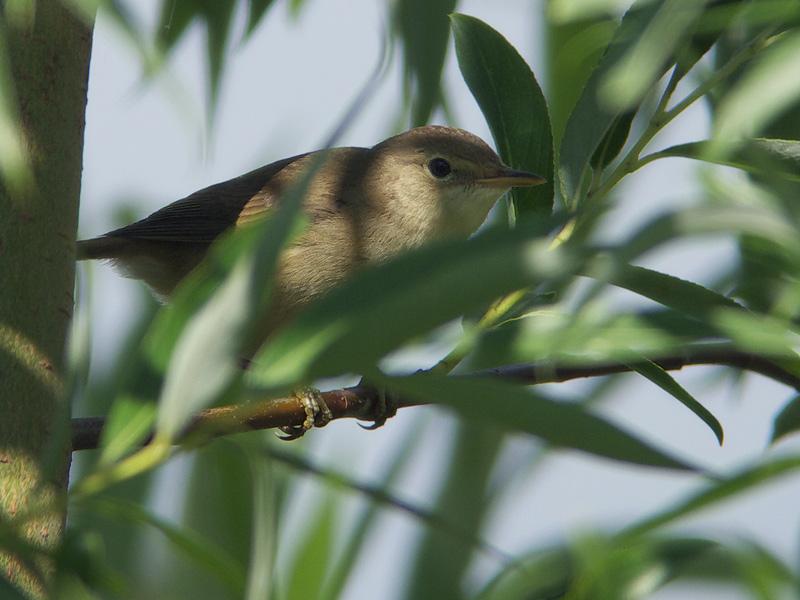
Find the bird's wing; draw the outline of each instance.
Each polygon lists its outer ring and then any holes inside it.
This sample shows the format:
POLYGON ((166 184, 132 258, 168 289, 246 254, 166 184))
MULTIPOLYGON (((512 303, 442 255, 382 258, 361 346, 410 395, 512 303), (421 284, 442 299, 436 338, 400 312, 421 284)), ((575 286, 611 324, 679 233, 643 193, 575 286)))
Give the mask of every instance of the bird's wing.
POLYGON ((265 213, 275 202, 276 190, 267 185, 272 178, 290 164, 308 155, 303 154, 275 162, 230 180, 207 187, 168 205, 139 221, 124 227, 108 232, 105 236, 142 240, 187 243, 211 243, 226 230, 240 221, 257 218, 265 213))

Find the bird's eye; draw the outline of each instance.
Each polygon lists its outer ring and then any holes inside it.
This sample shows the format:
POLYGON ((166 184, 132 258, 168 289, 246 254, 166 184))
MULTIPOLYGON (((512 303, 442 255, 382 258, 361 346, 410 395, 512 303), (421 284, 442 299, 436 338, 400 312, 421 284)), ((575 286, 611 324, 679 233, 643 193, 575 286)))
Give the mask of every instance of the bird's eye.
POLYGON ((440 179, 447 177, 451 173, 452 169, 451 165, 446 159, 437 157, 432 159, 428 162, 428 169, 433 176, 440 179))

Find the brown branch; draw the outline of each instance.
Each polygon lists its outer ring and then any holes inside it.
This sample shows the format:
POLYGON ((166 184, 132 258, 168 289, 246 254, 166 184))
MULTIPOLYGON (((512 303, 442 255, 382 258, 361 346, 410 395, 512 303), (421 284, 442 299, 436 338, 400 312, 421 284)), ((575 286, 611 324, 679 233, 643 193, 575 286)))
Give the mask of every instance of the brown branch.
MULTIPOLYGON (((297 425, 305 419, 305 411, 299 400, 293 397, 287 397, 248 404, 207 409, 200 412, 187 428, 182 441, 190 440, 193 436, 211 437, 235 433, 297 425)), ((649 359, 666 370, 678 370, 688 366, 712 365, 732 367, 757 373, 800 391, 800 378, 766 357, 722 347, 695 348, 681 356, 656 357, 649 359)), ((535 384, 561 382, 582 378, 603 376, 631 371, 635 361, 611 362, 569 366, 547 363, 501 367, 480 372, 475 374, 510 380, 531 385, 535 384)), ((379 396, 374 388, 360 385, 321 393, 334 419, 349 418, 372 421, 379 417, 379 396)), ((102 416, 72 419, 72 451, 97 448, 105 421, 102 416)), ((398 408, 425 404, 425 402, 414 399, 399 399, 398 408)))

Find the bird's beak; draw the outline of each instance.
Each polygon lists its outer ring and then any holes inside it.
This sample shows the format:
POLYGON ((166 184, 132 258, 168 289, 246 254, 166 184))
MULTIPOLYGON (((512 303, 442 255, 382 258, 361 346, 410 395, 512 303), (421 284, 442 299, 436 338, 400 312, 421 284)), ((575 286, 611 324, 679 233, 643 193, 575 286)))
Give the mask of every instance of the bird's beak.
POLYGON ((521 187, 530 187, 540 185, 548 182, 545 178, 530 172, 515 170, 508 168, 502 168, 495 174, 491 176, 477 179, 476 183, 487 186, 500 188, 521 187))

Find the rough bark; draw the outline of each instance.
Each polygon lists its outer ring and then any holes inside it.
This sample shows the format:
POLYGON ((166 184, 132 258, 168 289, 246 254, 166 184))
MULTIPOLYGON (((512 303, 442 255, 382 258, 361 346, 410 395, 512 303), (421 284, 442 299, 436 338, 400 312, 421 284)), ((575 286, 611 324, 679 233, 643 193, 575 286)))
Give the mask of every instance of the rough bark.
POLYGON ((0 515, 23 538, 19 553, 0 556, 3 573, 31 597, 45 595, 51 566, 46 560, 30 559, 41 549, 45 554, 57 546, 64 528, 63 494, 66 488, 69 465, 68 413, 63 395, 64 349, 73 303, 75 241, 80 189, 85 111, 92 29, 56 0, 37 0, 32 22, 4 24, 10 68, 15 90, 20 125, 31 160, 33 184, 23 191, 0 184, 0 419, 0 515))

